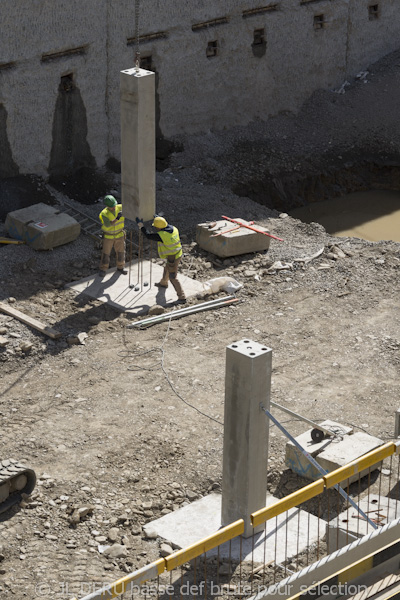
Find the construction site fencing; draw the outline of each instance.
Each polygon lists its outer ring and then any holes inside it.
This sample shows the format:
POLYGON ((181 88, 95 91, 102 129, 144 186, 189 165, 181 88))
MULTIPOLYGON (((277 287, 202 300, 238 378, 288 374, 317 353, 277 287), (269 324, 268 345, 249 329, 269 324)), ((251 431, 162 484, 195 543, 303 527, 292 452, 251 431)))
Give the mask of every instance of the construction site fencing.
POLYGON ((336 550, 400 517, 400 442, 388 442, 358 459, 312 482, 287 496, 277 500, 271 496, 271 503, 250 515, 254 533, 248 538, 244 538, 244 521, 241 519, 220 529, 211 535, 152 563, 108 585, 96 588, 83 598, 78 595, 72 600, 108 600, 119 598, 126 600, 202 598, 247 598, 274 588, 282 580, 312 564, 336 550), (357 504, 362 505, 367 519, 342 497, 336 489, 339 484, 357 504))

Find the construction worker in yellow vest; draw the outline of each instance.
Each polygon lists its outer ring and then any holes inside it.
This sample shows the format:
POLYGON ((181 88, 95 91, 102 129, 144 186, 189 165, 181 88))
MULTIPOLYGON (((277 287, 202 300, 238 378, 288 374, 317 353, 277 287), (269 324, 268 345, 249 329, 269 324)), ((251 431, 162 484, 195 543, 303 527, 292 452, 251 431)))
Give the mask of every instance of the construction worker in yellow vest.
POLYGON ((147 239, 157 241, 158 256, 166 261, 164 268, 162 279, 154 285, 163 288, 167 288, 169 280, 174 288, 178 296, 178 303, 182 304, 186 302, 186 297, 181 285, 177 277, 179 263, 183 254, 178 229, 174 226, 168 224, 165 218, 161 216, 155 216, 152 225, 156 230, 156 233, 147 231, 143 223, 142 219, 136 218, 137 224, 147 239))
POLYGON ((105 208, 100 212, 99 217, 102 225, 103 239, 99 276, 104 277, 109 266, 111 252, 114 247, 116 255, 117 271, 121 274, 126 274, 125 265, 125 242, 124 219, 122 212, 122 205, 117 203, 117 200, 111 195, 107 195, 104 199, 105 208))

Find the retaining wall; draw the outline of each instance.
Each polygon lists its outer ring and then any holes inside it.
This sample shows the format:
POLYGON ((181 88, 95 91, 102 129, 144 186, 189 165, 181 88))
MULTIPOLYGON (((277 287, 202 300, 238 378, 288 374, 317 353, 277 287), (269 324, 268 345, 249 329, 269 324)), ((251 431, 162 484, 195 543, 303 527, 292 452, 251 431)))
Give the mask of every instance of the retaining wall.
MULTIPOLYGON (((265 119, 282 111, 296 111, 310 94, 318 88, 336 88, 381 57, 397 48, 400 35, 397 0, 243 0, 176 2, 172 0, 141 0, 139 23, 141 55, 146 64, 157 72, 157 115, 158 135, 169 137, 182 133, 193 133, 245 124, 255 119, 265 119)), ((120 159, 119 72, 135 65, 135 1, 128 0, 2 0, 0 28, 0 139, 2 143, 2 177, 23 173, 46 175, 64 165, 66 171, 84 166, 103 166, 109 156, 120 159)))

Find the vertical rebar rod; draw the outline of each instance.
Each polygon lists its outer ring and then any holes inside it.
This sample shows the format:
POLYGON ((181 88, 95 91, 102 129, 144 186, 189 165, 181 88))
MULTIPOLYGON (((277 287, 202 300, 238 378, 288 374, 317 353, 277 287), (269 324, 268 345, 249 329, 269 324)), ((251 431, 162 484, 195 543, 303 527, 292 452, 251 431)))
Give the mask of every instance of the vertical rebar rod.
POLYGON ((381 489, 382 487, 382 476, 383 462, 382 460, 381 467, 379 473, 379 480, 378 495, 378 499, 377 516, 379 516, 380 508, 381 489))
POLYGON ((231 538, 229 541, 229 581, 231 581, 232 573, 232 563, 231 546, 231 538))
POLYGON ((393 455, 391 455, 390 458, 390 462, 389 466, 390 472, 389 471, 388 490, 387 496, 388 500, 387 510, 388 516, 388 523, 389 521, 389 515, 390 499, 391 481, 392 475, 393 459, 393 455))
POLYGON ((204 594, 205 600, 207 599, 207 556, 205 551, 204 556, 204 584, 205 582, 204 589, 204 594))
POLYGON ((336 548, 340 547, 339 546, 339 526, 340 522, 339 517, 340 513, 339 500, 339 496, 337 493, 337 497, 336 516, 336 524, 337 522, 336 531, 336 548))
POLYGON ((132 229, 130 232, 130 244, 129 263, 129 288, 131 284, 131 270, 132 266, 133 250, 132 233, 132 229))
POLYGON ((299 547, 300 527, 300 506, 297 510, 297 517, 298 515, 297 524, 297 537, 296 556, 296 565, 297 571, 299 568, 299 547))
POLYGON ((143 290, 143 266, 144 244, 143 235, 141 235, 142 248, 141 255, 141 262, 140 260, 141 266, 141 280, 140 278, 141 284, 141 293, 143 290))
MULTIPOLYGON (((347 501, 347 515, 346 534, 346 542, 348 545, 349 541, 349 529, 350 515, 349 513, 350 509, 350 505, 347 501)), ((348 478, 347 483, 347 492, 348 496, 350 492, 349 488, 350 486, 350 478, 348 478)), ((338 526, 339 528, 339 523, 338 526)))
POLYGON ((321 510, 321 495, 320 493, 317 497, 318 507, 317 511, 318 521, 317 540, 317 562, 320 558, 320 530, 321 510))
POLYGON ((276 515, 275 520, 275 542, 274 547, 275 545, 274 552, 274 564, 275 562, 274 571, 274 578, 273 582, 275 585, 276 581, 277 561, 277 550, 278 526, 278 518, 276 515))
POLYGON ((219 574, 220 556, 220 546, 218 546, 217 551, 217 569, 216 573, 217 577, 217 586, 219 586, 219 574))
MULTIPOLYGON (((369 511, 370 503, 370 495, 371 477, 371 467, 369 467, 368 470, 368 486, 367 501, 367 505, 369 511)), ((370 533, 369 532, 368 530, 369 528, 369 522, 367 522, 366 534, 370 533)))
POLYGON ((263 573, 262 584, 264 587, 265 579, 266 559, 266 549, 267 529, 267 520, 264 524, 264 534, 263 553, 263 573))
MULTIPOLYGON (((358 504, 360 503, 361 493, 361 478, 359 473, 358 480, 358 504)), ((360 519, 357 519, 357 537, 359 537, 359 531, 360 523, 360 519)))
POLYGON ((253 584, 254 574, 253 576, 254 568, 254 551, 255 535, 254 530, 253 528, 252 539, 252 547, 251 566, 251 573, 250 577, 251 589, 251 595, 253 595, 253 584))
MULTIPOLYGON (((329 490, 326 490, 327 498, 327 509, 328 517, 327 521, 329 524, 330 520, 330 499, 329 490)), ((329 545, 330 529, 328 525, 327 532, 327 541, 328 553, 329 551, 329 545)))
POLYGON ((141 251, 141 243, 142 235, 141 230, 139 227, 138 238, 138 264, 137 262, 138 268, 138 273, 137 278, 138 286, 140 283, 140 269, 141 251))
POLYGON ((153 242, 154 241, 150 240, 149 259, 150 264, 149 267, 149 286, 151 289, 152 285, 152 271, 153 253, 153 242))
POLYGON ((239 598, 242 598, 242 536, 240 536, 240 540, 239 559, 239 598))
POLYGON ((285 555, 284 566, 285 578, 287 575, 287 559, 288 539, 288 520, 289 514, 287 510, 286 514, 285 523, 285 555))
MULTIPOLYGON (((396 497, 397 502, 399 498, 400 476, 400 455, 398 455, 397 470, 397 474, 396 493, 395 495, 396 497)), ((397 518, 397 503, 396 501, 395 518, 397 518)))

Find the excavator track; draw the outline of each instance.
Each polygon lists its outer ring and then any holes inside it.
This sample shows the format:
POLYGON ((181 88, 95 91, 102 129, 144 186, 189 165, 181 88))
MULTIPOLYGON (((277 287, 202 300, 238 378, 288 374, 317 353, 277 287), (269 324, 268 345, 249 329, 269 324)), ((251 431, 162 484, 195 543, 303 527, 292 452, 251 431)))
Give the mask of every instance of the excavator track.
POLYGON ((31 494, 36 484, 36 477, 35 472, 22 464, 18 461, 13 459, 0 460, 0 513, 4 512, 14 505, 19 503, 22 498, 22 494, 31 494))

